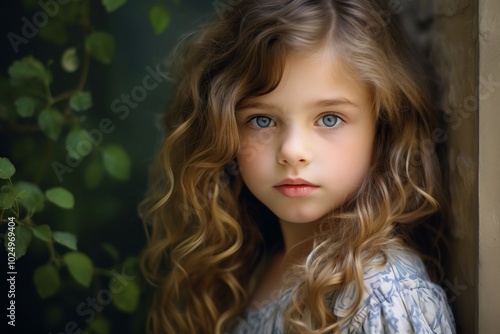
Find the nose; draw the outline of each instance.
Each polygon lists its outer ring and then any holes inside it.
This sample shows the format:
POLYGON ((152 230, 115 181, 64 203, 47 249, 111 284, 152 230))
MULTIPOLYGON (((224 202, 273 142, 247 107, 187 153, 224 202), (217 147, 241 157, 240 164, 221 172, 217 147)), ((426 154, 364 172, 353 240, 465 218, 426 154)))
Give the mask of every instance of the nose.
POLYGON ((284 134, 277 154, 277 162, 282 165, 295 167, 308 165, 311 161, 312 155, 312 149, 309 145, 309 141, 305 130, 297 127, 288 129, 284 134))

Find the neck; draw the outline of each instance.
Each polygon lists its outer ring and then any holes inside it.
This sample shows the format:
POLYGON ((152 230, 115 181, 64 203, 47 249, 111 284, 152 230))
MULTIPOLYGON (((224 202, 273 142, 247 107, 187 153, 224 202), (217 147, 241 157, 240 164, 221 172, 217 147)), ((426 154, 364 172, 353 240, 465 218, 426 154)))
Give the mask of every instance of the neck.
POLYGON ((283 237, 284 243, 284 252, 285 256, 289 256, 293 257, 303 255, 307 255, 312 249, 312 237, 317 227, 319 222, 301 223, 294 223, 285 221, 280 219, 280 225, 283 237))

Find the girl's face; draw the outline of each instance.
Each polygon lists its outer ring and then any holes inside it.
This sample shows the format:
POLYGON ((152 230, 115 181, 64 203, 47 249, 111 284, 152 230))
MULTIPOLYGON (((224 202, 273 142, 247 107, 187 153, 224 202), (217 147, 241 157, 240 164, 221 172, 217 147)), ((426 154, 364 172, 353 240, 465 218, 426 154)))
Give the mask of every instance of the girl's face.
POLYGON ((340 61, 326 52, 310 54, 294 54, 287 57, 283 78, 276 89, 265 95, 248 99, 236 113, 240 138, 240 148, 237 156, 242 178, 251 192, 283 221, 301 223, 316 221, 341 205, 355 193, 365 177, 370 166, 375 132, 374 118, 368 91, 340 61))

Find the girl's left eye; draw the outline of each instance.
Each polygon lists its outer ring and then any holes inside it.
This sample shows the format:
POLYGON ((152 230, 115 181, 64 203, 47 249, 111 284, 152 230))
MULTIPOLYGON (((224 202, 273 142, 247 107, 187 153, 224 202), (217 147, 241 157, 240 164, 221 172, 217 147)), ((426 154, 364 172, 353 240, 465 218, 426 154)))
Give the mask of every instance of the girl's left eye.
POLYGON ((337 116, 332 114, 329 114, 322 117, 317 121, 318 125, 326 127, 334 127, 338 125, 342 120, 341 118, 337 116))

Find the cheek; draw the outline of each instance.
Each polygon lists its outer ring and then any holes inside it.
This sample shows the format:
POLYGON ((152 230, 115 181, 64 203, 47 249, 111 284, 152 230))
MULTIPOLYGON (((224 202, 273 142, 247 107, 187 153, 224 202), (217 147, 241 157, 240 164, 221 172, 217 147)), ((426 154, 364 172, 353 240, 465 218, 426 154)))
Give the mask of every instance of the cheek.
POLYGON ((353 187, 357 189, 363 182, 367 174, 369 167, 368 165, 361 165, 360 163, 359 167, 356 168, 352 170, 352 174, 350 177, 351 183, 351 187, 353 187))
POLYGON ((259 131, 253 132, 248 130, 240 133, 240 145, 239 150, 237 156, 239 164, 244 166, 249 165, 255 165, 259 161, 265 156, 269 154, 269 152, 265 152, 269 149, 270 144, 272 141, 272 131, 259 131))
POLYGON ((372 142, 368 137, 363 143, 355 148, 356 153, 352 162, 352 165, 356 167, 353 168, 353 177, 352 177, 354 181, 358 186, 362 183, 366 176, 371 166, 372 162, 372 142))
POLYGON ((263 176, 266 174, 262 170, 263 167, 261 163, 258 163, 262 160, 258 157, 257 158, 255 151, 251 150, 244 151, 244 153, 238 154, 237 158, 239 166, 239 171, 242 179, 244 183, 250 190, 253 193, 256 188, 263 183, 264 179, 263 176))
POLYGON ((237 159, 241 170, 242 169, 246 169, 246 166, 252 163, 252 161, 255 161, 257 157, 258 151, 256 147, 250 142, 244 140, 242 141, 241 141, 239 149, 237 155, 237 159))
POLYGON ((336 177, 337 181, 350 188, 360 186, 367 174, 371 166, 372 154, 371 142, 370 137, 364 136, 358 136, 356 137, 351 137, 350 141, 341 147, 336 147, 334 150, 335 154, 332 159, 331 157, 329 162, 332 169, 337 171, 338 173, 336 177))

